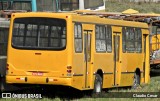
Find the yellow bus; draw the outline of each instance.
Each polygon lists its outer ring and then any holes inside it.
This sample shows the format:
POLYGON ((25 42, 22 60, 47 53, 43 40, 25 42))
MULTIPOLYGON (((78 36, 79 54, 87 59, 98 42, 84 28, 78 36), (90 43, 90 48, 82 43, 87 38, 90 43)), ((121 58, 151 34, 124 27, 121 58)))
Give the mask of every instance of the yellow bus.
POLYGON ((152 26, 152 34, 150 36, 150 58, 151 56, 150 61, 150 66, 152 69, 156 69, 160 68, 160 64, 159 66, 160 62, 160 30, 159 26, 152 26))
POLYGON ((30 12, 28 13, 14 13, 11 15, 11 19, 9 35, 8 50, 7 69, 6 82, 10 84, 33 84, 56 85, 60 85, 72 87, 79 90, 87 90, 92 89, 94 92, 99 93, 102 91, 102 88, 106 88, 128 86, 136 86, 142 83, 148 83, 150 78, 149 77, 150 66, 149 63, 149 32, 148 25, 144 23, 129 21, 110 19, 106 18, 102 18, 98 16, 73 13, 30 12))

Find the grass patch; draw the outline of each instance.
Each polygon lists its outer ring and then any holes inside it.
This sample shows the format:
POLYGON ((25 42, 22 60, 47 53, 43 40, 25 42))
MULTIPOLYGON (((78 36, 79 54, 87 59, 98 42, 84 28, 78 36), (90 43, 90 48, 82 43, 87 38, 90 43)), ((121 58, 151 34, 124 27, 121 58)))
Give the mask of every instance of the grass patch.
MULTIPOLYGON (((0 99, 2 101, 40 101, 38 100, 45 101, 54 101, 52 100, 57 101, 65 100, 82 101, 112 101, 110 100, 115 101, 144 101, 157 101, 160 99, 156 98, 133 98, 132 93, 144 92, 144 94, 148 92, 148 93, 151 92, 159 92, 160 94, 160 76, 156 76, 158 77, 152 77, 150 83, 151 84, 143 84, 139 87, 136 89, 131 89, 130 87, 120 88, 115 88, 107 90, 107 92, 104 91, 101 95, 96 95, 98 94, 93 95, 87 94, 91 92, 86 93, 86 90, 84 95, 80 97, 76 97, 79 96, 79 93, 75 94, 74 92, 74 96, 70 94, 68 94, 67 98, 59 97, 61 96, 57 95, 53 97, 51 97, 43 96, 43 94, 42 94, 43 98, 41 99, 0 99), (132 98, 113 98, 115 97, 109 98, 110 96, 114 96, 115 93, 120 95, 121 97, 121 94, 126 94, 124 95, 129 96, 132 98), (72 96, 71 98, 68 96, 72 96)), ((48 93, 49 93, 51 94, 52 93, 48 91, 48 93)))
POLYGON ((130 0, 122 2, 112 1, 106 1, 106 11, 109 12, 124 12, 122 11, 132 8, 130 9, 134 9, 140 12, 141 13, 160 13, 160 3, 152 3, 154 2, 146 3, 142 3, 128 2, 130 0))

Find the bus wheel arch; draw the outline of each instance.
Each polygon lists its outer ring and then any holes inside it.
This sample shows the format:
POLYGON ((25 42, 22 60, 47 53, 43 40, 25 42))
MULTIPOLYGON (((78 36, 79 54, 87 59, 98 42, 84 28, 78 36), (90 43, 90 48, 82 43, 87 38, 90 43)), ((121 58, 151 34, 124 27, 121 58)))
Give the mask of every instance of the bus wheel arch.
POLYGON ((93 93, 100 94, 102 92, 103 78, 103 71, 100 69, 98 69, 95 75, 94 86, 93 93))
POLYGON ((138 69, 137 67, 134 73, 133 82, 133 88, 137 88, 140 84, 141 75, 139 67, 138 69))

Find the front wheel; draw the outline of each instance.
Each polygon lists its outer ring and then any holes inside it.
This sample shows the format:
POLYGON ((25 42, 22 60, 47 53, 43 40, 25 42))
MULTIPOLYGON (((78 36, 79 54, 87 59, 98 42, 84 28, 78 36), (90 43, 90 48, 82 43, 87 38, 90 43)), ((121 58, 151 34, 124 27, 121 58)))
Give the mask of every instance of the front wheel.
POLYGON ((98 94, 102 92, 102 77, 98 74, 96 74, 94 84, 94 88, 93 92, 98 94))

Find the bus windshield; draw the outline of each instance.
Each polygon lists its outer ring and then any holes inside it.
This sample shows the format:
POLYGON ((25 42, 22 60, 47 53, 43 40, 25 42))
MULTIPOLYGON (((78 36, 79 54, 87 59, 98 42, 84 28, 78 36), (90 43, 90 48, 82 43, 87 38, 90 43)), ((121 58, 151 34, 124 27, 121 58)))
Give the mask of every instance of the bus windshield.
POLYGON ((33 17, 29 18, 18 18, 14 20, 14 25, 12 37, 12 45, 14 48, 29 49, 43 49, 60 50, 65 49, 66 45, 66 22, 64 19, 48 18, 36 17, 33 17))

